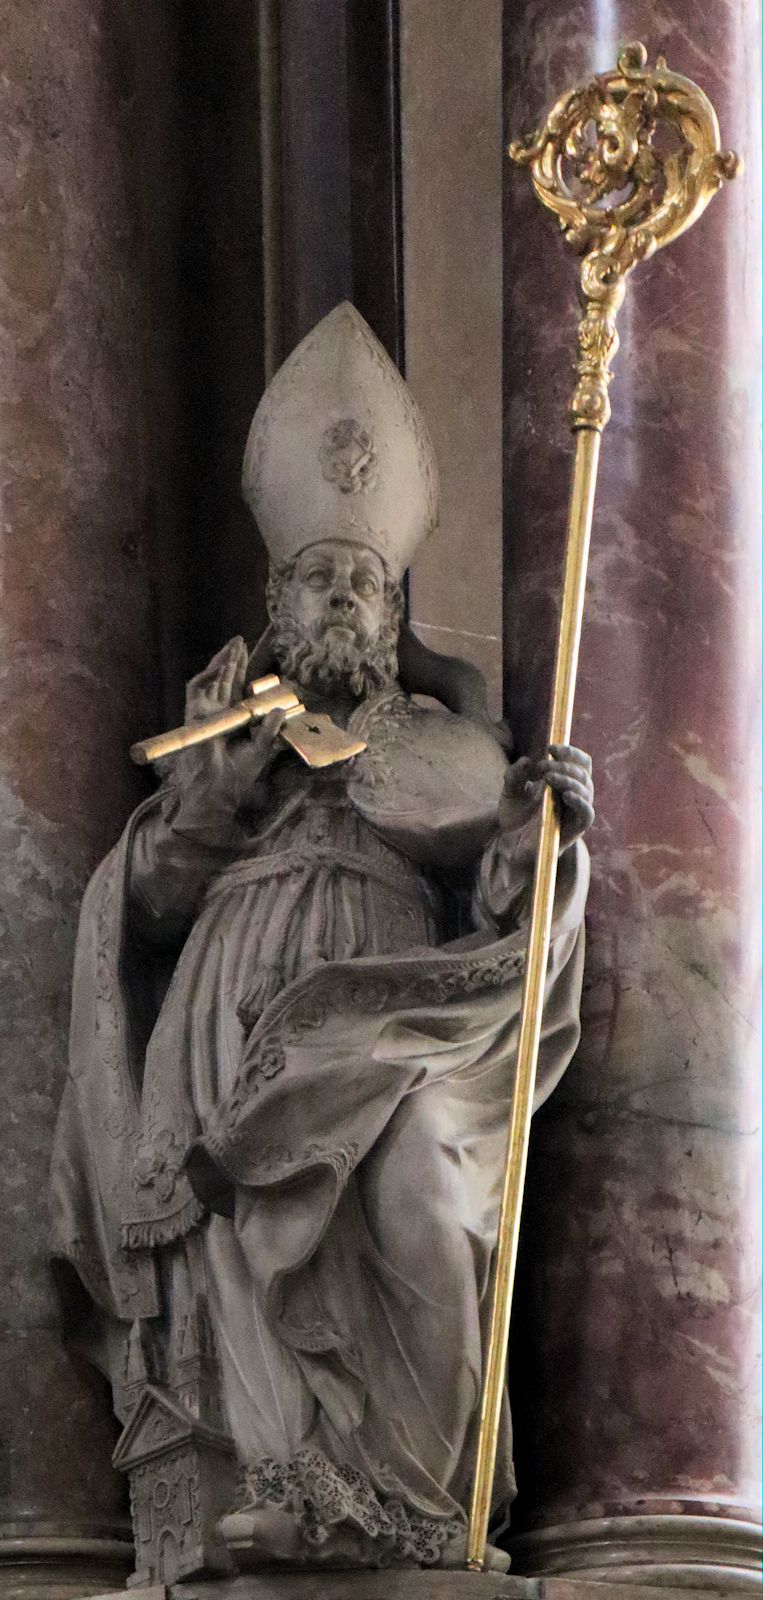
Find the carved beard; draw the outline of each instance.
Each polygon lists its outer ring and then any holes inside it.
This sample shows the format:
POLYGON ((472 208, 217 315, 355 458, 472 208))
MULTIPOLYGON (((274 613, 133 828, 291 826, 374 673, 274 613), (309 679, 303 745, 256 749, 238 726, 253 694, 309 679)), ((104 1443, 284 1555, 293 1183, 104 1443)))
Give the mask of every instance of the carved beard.
POLYGON ((274 653, 282 675, 300 686, 326 694, 346 692, 359 699, 396 682, 398 673, 397 648, 402 606, 402 592, 398 584, 389 579, 385 580, 385 617, 376 638, 369 639, 354 620, 349 619, 348 624, 356 629, 356 639, 338 638, 330 631, 331 621, 325 621, 317 639, 306 634, 294 615, 289 596, 289 581, 292 569, 288 567, 270 573, 267 591, 268 610, 274 627, 274 653))

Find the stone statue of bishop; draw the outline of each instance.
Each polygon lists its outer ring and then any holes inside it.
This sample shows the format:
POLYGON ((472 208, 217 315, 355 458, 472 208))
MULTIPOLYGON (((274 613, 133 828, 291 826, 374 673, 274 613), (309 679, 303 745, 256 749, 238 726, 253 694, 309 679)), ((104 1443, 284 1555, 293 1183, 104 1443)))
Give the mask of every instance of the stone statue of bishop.
MULTIPOLYGON (((112 1379, 117 1412, 124 1416, 127 1337, 136 1322, 147 1330, 159 1373, 190 1297, 203 1295, 214 1339, 222 1413, 240 1468, 240 1495, 224 1526, 261 1561, 442 1565, 462 1560, 478 1415, 486 1315, 514 1064, 526 929, 542 783, 553 785, 562 813, 562 845, 538 1074, 538 1102, 555 1086, 577 1044, 588 856, 581 837, 593 817, 589 758, 563 747, 536 762, 507 760, 505 733, 490 726, 476 670, 423 649, 404 624, 401 579, 418 545, 437 525, 437 476, 430 440, 412 395, 362 317, 342 303, 305 338, 273 379, 255 415, 245 453, 243 489, 270 554, 269 629, 253 653, 235 637, 188 686, 187 721, 207 716, 241 697, 250 676, 276 670, 303 699, 367 741, 365 754, 320 772, 304 766, 279 737, 281 712, 243 735, 185 749, 167 764, 160 790, 138 809, 85 893, 76 964, 69 1078, 61 1110, 53 1170, 55 1250, 88 1293, 81 1340, 112 1379)), ((513 1493, 508 1414, 495 1509, 513 1493)))

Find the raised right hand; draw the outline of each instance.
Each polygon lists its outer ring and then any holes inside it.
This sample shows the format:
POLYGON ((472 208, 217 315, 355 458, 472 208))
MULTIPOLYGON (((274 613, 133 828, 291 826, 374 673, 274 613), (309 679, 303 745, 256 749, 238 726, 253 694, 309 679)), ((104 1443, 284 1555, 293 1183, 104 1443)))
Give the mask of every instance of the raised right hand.
MULTIPOLYGON (((192 791, 198 804, 232 815, 250 796, 257 783, 265 776, 278 750, 278 736, 284 720, 284 712, 274 710, 260 722, 251 724, 249 738, 220 736, 181 752, 175 759, 173 771, 178 786, 187 794, 192 791)), ((243 638, 236 635, 187 686, 185 720, 190 723, 206 720, 240 700, 244 696, 249 650, 243 638)))
POLYGON ((247 661, 249 652, 242 636, 235 636, 212 659, 207 667, 189 681, 186 688, 185 711, 185 723, 192 723, 207 719, 241 699, 244 693, 247 661))

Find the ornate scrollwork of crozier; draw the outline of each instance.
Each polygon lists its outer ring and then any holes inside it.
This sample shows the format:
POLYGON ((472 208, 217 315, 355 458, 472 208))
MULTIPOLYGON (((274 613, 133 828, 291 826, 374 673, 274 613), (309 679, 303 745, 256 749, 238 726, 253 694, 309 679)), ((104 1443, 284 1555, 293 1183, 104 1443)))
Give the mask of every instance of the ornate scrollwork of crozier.
POLYGON ((621 50, 616 71, 595 76, 559 98, 540 130, 511 144, 509 154, 514 161, 529 168, 536 196, 557 218, 566 240, 581 257, 583 315, 578 333, 577 378, 570 409, 571 427, 602 431, 611 416, 608 398, 610 365, 619 344, 614 322, 624 294, 625 278, 635 265, 688 229, 724 181, 741 171, 740 157, 721 148, 718 120, 706 94, 691 80, 669 70, 663 57, 650 69, 644 44, 636 43, 621 50))

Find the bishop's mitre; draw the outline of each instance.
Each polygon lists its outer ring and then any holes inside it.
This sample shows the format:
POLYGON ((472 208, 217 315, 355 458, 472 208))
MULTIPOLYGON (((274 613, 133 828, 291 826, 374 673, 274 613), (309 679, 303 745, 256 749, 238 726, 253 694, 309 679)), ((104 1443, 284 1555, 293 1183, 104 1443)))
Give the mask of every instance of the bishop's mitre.
POLYGON ((364 319, 348 301, 338 305, 304 338, 274 376, 258 405, 248 436, 242 474, 243 492, 274 563, 290 562, 306 547, 322 540, 337 539, 370 547, 382 558, 392 577, 400 578, 419 543, 434 529, 438 519, 438 476, 432 446, 423 418, 405 381, 364 319))

